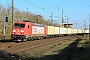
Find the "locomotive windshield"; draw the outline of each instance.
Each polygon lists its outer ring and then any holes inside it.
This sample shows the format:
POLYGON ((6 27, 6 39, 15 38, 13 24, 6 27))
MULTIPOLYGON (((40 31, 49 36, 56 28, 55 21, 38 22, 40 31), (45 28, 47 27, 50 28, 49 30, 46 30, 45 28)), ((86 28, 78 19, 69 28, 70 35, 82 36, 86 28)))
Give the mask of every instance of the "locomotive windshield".
POLYGON ((18 23, 14 24, 14 27, 17 28, 24 28, 25 26, 25 24, 19 24, 18 23))

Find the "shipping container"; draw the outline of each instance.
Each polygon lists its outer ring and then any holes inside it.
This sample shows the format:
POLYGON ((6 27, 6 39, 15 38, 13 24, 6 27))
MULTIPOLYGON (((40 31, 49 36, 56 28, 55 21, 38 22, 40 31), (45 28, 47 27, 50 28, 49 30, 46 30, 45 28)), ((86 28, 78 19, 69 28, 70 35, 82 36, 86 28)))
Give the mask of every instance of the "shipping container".
POLYGON ((73 33, 76 34, 78 33, 78 30, 77 29, 73 29, 73 33))
POLYGON ((60 28, 60 34, 62 35, 63 34, 67 34, 67 28, 60 28))
POLYGON ((78 29, 78 32, 79 34, 83 32, 82 31, 81 29, 78 29))
POLYGON ((53 28, 55 29, 55 34, 54 32, 55 35, 59 34, 60 30, 59 32, 60 28, 61 27, 57 27, 53 28))
POLYGON ((71 34, 74 34, 74 31, 71 27, 71 34))
POLYGON ((47 26, 47 35, 54 35, 55 29, 54 31, 54 26, 47 26))
POLYGON ((89 30, 85 30, 85 33, 89 33, 89 30))

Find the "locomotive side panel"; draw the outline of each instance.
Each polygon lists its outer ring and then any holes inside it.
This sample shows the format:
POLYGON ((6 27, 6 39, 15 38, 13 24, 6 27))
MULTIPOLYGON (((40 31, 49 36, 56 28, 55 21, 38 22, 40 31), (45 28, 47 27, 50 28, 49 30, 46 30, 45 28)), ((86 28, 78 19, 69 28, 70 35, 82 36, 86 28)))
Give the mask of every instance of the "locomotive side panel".
POLYGON ((32 34, 44 34, 45 28, 45 27, 33 26, 32 27, 32 34))
POLYGON ((32 39, 41 39, 46 37, 47 35, 46 36, 47 32, 46 26, 43 26, 31 25, 31 30, 30 28, 31 32, 31 33, 29 37, 32 39))

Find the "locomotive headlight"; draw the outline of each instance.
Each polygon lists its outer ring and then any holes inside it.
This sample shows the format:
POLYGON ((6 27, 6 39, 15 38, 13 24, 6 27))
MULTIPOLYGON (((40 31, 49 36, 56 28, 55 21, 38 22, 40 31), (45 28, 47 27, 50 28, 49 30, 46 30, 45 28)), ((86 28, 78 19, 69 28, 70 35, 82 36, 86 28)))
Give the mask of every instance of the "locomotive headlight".
POLYGON ((16 32, 16 30, 13 30, 13 32, 16 32))
POLYGON ((21 30, 21 32, 24 32, 24 30, 21 30))

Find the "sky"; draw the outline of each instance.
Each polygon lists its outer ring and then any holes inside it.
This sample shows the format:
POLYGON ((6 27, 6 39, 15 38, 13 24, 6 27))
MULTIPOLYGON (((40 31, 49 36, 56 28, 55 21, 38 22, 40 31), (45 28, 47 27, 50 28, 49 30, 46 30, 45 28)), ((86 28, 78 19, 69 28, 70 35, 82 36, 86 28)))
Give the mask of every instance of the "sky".
MULTIPOLYGON (((84 23, 86 20, 86 28, 89 28, 89 23, 90 9, 90 0, 14 0, 14 7, 17 8, 22 11, 28 11, 35 14, 39 15, 43 15, 41 16, 45 17, 43 18, 47 20, 51 18, 50 15, 51 17, 51 11, 53 15, 53 19, 55 22, 55 20, 59 22, 63 21, 62 20, 62 8, 64 11, 64 15, 63 18, 64 16, 64 21, 67 22, 66 19, 68 17, 69 18, 68 21, 69 23, 73 23, 74 25, 73 26, 75 29, 76 25, 75 23, 77 23, 77 27, 80 28, 84 28, 84 23), (65 17, 66 15, 67 17, 65 17)), ((7 7, 7 3, 11 4, 12 0, 0 0, 0 2, 3 6, 7 7)))

